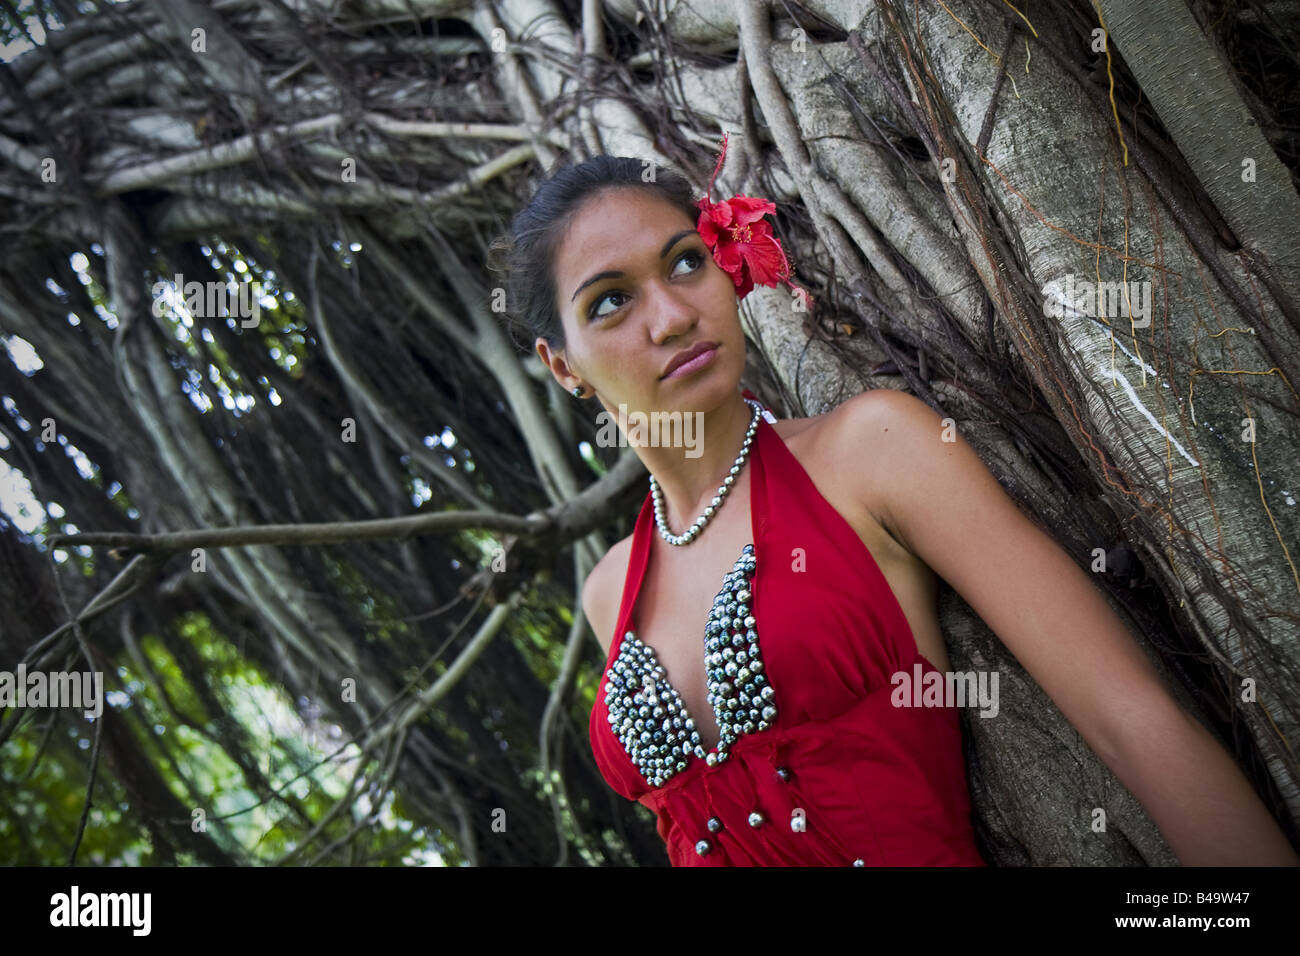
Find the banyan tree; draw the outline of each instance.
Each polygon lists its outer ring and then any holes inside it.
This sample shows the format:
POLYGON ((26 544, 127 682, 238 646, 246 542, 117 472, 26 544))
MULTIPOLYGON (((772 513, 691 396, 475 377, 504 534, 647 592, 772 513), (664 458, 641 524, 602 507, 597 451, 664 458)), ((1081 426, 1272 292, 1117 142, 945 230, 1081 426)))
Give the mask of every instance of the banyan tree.
MULTIPOLYGON (((664 864, 650 813, 610 792, 593 764, 586 731, 603 657, 578 604, 586 572, 634 520, 647 474, 631 450, 598 442, 591 407, 572 400, 506 324, 492 243, 550 170, 603 152, 681 171, 703 195, 724 132, 731 143, 714 195, 766 195, 778 204, 773 224, 815 306, 763 285, 741 302, 751 361, 745 383, 784 416, 818 415, 867 388, 906 389, 952 422, 1018 504, 1087 571, 1190 711, 1224 742, 1294 843, 1300 818, 1300 453, 1300 94, 1300 32, 1294 3, 1106 0, 481 0, 0 0, 5 47, 0 73, 0 670, 103 672, 106 704, 95 720, 68 706, 0 709, 0 857, 12 862, 392 864, 435 853, 451 864, 664 864)), ((977 835, 992 864, 1174 864, 1154 823, 962 598, 944 586, 939 615, 954 667, 1001 674, 999 718, 962 713, 977 835)))

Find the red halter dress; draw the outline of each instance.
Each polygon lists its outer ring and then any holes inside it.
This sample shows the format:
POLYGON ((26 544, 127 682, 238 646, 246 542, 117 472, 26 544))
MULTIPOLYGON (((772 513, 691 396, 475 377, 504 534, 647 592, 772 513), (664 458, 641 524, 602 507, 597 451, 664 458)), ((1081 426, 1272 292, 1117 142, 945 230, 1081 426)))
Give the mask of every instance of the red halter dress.
POLYGON ((892 706, 893 673, 937 670, 918 650, 907 620, 880 569, 858 535, 821 494, 775 430, 760 418, 750 452, 752 545, 745 546, 714 603, 704 637, 709 698, 723 738, 706 754, 692 720, 653 654, 636 636, 632 618, 656 531, 651 494, 645 499, 635 528, 619 616, 588 726, 599 771, 614 791, 655 811, 671 865, 985 866, 974 842, 959 719, 955 707, 892 706))

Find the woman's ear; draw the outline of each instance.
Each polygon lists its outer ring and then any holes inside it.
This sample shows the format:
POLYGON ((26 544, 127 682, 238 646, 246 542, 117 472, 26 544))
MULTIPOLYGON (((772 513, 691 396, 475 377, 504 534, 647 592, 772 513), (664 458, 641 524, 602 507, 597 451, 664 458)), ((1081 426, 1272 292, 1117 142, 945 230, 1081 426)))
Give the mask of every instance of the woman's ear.
POLYGON ((535 346, 536 351, 543 364, 549 368, 559 384, 567 391, 571 391, 574 386, 582 384, 581 379, 573 374, 566 361, 563 350, 557 350, 553 351, 545 338, 540 336, 536 339, 535 346))

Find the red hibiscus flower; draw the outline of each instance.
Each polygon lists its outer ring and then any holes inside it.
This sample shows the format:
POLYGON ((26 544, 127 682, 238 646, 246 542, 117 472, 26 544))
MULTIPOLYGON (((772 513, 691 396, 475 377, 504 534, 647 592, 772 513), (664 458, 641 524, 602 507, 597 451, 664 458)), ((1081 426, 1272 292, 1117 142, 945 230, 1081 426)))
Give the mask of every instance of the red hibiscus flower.
POLYGON ((791 269, 780 243, 773 234, 771 226, 763 217, 776 211, 775 205, 767 199, 739 195, 717 203, 709 199, 714 180, 721 168, 726 154, 728 135, 724 134, 721 151, 705 196, 696 203, 701 210, 697 225, 698 232, 709 248, 717 265, 731 277, 740 298, 744 298, 758 284, 775 287, 781 281, 800 294, 806 309, 810 308, 812 301, 807 292, 790 280, 791 269))

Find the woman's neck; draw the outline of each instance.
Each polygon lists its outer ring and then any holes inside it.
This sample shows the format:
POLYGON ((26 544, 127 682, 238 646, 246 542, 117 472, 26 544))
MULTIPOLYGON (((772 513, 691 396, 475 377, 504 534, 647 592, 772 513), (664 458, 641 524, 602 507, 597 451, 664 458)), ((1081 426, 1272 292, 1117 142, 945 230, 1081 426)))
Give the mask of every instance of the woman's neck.
MULTIPOLYGON (((707 413, 681 413, 696 419, 694 442, 690 448, 664 444, 640 446, 635 449, 660 487, 667 525, 674 534, 682 534, 703 514, 727 476, 744 443, 746 433, 753 418, 753 409, 737 391, 731 399, 707 413)), ((683 422, 683 435, 687 431, 683 422)))

